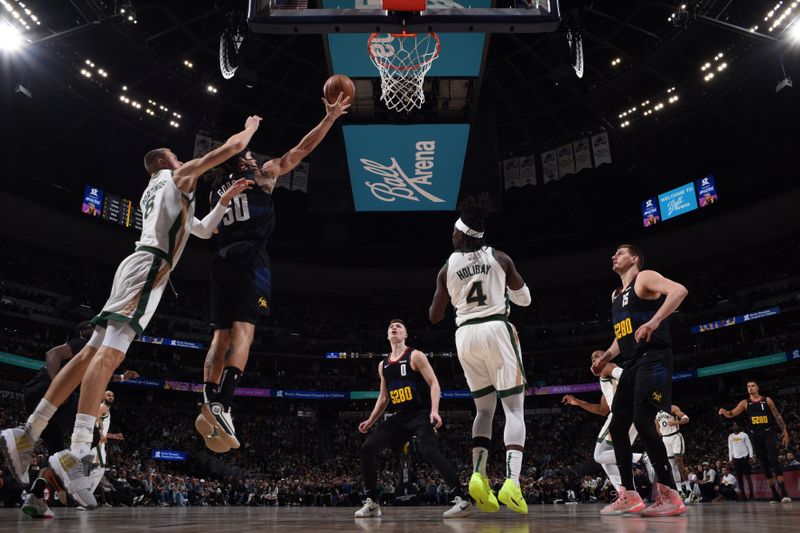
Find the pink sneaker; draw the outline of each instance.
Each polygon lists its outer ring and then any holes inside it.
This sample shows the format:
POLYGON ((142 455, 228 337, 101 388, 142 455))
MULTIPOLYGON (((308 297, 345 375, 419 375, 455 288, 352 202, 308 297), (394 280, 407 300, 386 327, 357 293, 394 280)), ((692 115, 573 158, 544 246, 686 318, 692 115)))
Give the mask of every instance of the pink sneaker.
POLYGON ((602 509, 600 515, 621 515, 627 513, 637 513, 644 509, 645 505, 640 496, 636 490, 626 491, 624 487, 620 487, 618 493, 617 499, 602 509))
POLYGON ((641 512, 641 516, 645 517, 668 516, 676 516, 682 514, 686 511, 686 506, 677 491, 659 483, 656 483, 658 493, 656 501, 641 512))

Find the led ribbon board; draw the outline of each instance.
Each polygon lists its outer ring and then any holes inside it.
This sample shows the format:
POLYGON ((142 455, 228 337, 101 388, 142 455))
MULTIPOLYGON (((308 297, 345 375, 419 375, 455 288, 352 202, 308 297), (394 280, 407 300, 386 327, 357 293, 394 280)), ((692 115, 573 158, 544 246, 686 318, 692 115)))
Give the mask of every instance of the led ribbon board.
MULTIPOLYGON (((434 61, 427 76, 440 77, 479 77, 485 37, 484 33, 440 33, 441 49, 439 58, 434 61)), ((368 33, 328 33, 328 42, 333 72, 353 77, 378 77, 378 72, 371 62, 367 48, 368 33)), ((381 9, 380 0, 322 0, 323 7, 327 9, 381 9)), ((491 8, 491 0, 472 0, 468 3, 462 1, 464 5, 452 0, 428 0, 429 10, 438 7, 491 8)), ((384 54, 392 52, 396 38, 389 36, 379 43, 384 54)))
POLYGON ((356 211, 410 211, 451 210, 455 209, 459 191, 469 131, 469 124, 423 124, 419 125, 351 125, 343 127, 352 192, 356 211))

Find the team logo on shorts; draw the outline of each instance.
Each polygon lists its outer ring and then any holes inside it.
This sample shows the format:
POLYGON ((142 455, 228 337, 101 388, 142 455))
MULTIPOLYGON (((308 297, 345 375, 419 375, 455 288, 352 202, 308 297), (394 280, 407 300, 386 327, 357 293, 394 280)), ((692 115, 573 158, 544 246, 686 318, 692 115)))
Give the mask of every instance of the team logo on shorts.
POLYGON ((258 300, 258 307, 260 308, 264 308, 264 309, 268 308, 268 305, 267 301, 265 297, 260 297, 258 300))
POLYGON ((657 402, 661 402, 662 398, 663 397, 661 392, 657 391, 655 391, 652 393, 652 397, 653 401, 657 402))

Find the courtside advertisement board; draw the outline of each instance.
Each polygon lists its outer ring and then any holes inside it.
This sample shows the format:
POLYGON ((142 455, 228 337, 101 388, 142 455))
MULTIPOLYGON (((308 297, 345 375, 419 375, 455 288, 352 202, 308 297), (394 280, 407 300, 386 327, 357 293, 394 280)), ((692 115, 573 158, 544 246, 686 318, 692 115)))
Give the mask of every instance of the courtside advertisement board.
POLYGON ((356 211, 412 211, 455 210, 459 191, 469 131, 469 124, 427 124, 423 125, 355 125, 343 127, 352 192, 356 211))

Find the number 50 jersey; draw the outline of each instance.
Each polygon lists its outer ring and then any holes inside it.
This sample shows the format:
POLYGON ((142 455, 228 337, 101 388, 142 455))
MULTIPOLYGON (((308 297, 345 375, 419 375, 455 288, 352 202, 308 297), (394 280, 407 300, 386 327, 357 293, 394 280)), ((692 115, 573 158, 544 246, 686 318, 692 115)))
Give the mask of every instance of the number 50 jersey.
MULTIPOLYGON (((240 252, 236 249, 240 246, 266 249, 266 245, 275 225, 275 213, 272 195, 264 191, 259 186, 253 186, 253 188, 245 191, 232 200, 221 223, 219 230, 218 249, 218 254, 224 257, 240 252)), ((214 180, 212 185, 211 202, 212 209, 219 202, 220 198, 233 184, 237 179, 244 178, 253 179, 253 172, 249 171, 239 175, 232 175, 214 180)))
POLYGON ((506 284, 506 273, 496 259, 494 249, 488 246, 473 252, 453 252, 447 262, 447 287, 451 302, 456 312, 456 323, 459 327, 468 320, 499 315, 507 316, 509 312, 506 284))

